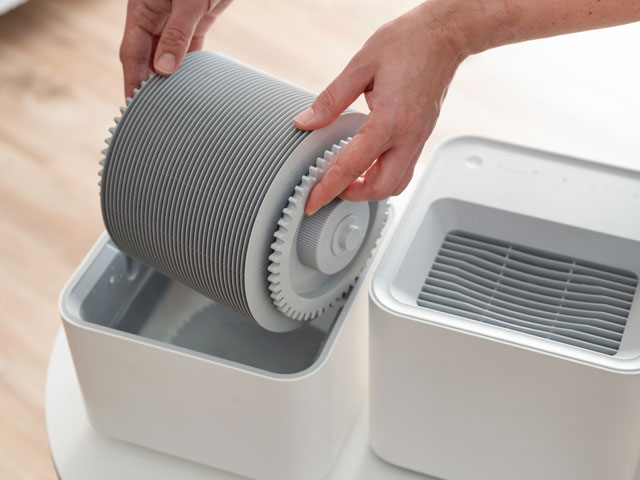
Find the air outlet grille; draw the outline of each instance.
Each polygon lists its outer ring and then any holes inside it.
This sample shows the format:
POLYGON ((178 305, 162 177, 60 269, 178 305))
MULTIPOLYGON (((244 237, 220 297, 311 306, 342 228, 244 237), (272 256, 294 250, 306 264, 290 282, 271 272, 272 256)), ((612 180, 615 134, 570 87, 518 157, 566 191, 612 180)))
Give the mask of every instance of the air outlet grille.
POLYGON ((618 352, 639 278, 633 273, 464 232, 454 231, 446 236, 416 302, 420 306, 436 310, 606 354, 613 355, 618 352))

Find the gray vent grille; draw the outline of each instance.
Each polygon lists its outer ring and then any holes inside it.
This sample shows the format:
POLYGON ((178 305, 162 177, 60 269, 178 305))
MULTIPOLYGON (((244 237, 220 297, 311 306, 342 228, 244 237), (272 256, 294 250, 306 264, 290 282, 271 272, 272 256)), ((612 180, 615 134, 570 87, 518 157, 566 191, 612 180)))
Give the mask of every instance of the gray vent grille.
POLYGON ((453 231, 446 236, 417 300, 419 306, 471 319, 606 354, 613 355, 618 351, 639 279, 634 273, 529 248, 460 231, 453 231))

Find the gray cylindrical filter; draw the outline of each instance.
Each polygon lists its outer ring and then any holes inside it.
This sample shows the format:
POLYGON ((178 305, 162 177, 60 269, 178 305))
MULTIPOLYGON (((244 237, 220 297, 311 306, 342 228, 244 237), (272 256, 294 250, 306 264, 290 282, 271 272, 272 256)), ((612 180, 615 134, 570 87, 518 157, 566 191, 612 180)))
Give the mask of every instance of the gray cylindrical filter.
POLYGON ((218 54, 199 52, 187 55, 177 72, 170 77, 152 76, 122 110, 105 152, 101 183, 101 203, 104 222, 110 236, 121 250, 273 331, 286 331, 297 327, 301 320, 313 319, 346 294, 363 267, 383 224, 385 208, 381 202, 366 202, 365 215, 361 204, 346 202, 337 209, 335 203, 320 210, 321 228, 304 228, 304 245, 297 248, 299 228, 317 216, 306 218, 302 211, 310 190, 333 163, 346 140, 358 132, 365 115, 347 111, 327 128, 308 133, 295 129, 292 119, 313 101, 314 94, 218 54), (333 260, 319 255, 340 257, 333 260))

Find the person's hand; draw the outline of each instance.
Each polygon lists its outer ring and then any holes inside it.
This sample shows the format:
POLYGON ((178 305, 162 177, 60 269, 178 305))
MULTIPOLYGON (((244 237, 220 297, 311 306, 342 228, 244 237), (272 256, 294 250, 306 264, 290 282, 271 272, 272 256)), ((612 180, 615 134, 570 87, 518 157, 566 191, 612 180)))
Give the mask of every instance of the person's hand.
POLYGON ((414 168, 425 143, 433 129, 450 82, 458 66, 465 57, 446 23, 435 15, 427 2, 377 30, 341 73, 317 98, 309 108, 295 118, 295 126, 304 130, 313 130, 326 126, 338 117, 360 94, 364 93, 370 112, 361 130, 341 152, 336 163, 313 190, 304 210, 309 216, 337 196, 350 201, 379 200, 401 193, 411 180, 414 168))
POLYGON ((125 90, 125 95, 130 98, 134 90, 154 72, 166 76, 175 72, 186 53, 201 49, 204 41, 204 35, 219 13, 229 4, 232 0, 129 0, 124 34, 120 50, 120 57, 123 67, 125 90))
POLYGON ((619 0, 613 3, 588 0, 536 0, 486 0, 479 2, 464 0, 428 0, 404 15, 380 28, 353 58, 341 74, 319 95, 310 108, 296 117, 294 123, 299 129, 312 130, 327 126, 363 92, 371 112, 361 130, 340 154, 336 163, 313 190, 307 202, 305 213, 312 214, 337 196, 352 201, 377 200, 401 193, 409 182, 420 153, 435 124, 449 84, 459 64, 468 56, 494 47, 522 41, 640 21, 640 0, 619 0))

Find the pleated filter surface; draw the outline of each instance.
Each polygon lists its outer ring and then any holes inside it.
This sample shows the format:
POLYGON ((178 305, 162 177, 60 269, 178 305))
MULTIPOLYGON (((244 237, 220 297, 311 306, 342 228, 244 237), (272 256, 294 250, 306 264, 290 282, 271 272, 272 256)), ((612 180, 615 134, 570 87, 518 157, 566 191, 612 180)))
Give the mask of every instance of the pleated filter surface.
POLYGON ((327 134, 306 132, 295 128, 293 118, 311 104, 315 96, 308 91, 218 54, 197 52, 186 56, 179 70, 169 78, 154 76, 145 83, 125 108, 108 143, 101 183, 101 204, 105 226, 118 247, 132 256, 249 318, 256 319, 263 311, 275 318, 275 308, 269 298, 267 270, 270 247, 281 214, 301 177, 326 149, 357 132, 360 121, 343 122, 327 134), (250 260, 250 243, 259 237, 262 243, 260 261, 250 260), (247 289, 247 271, 263 278, 264 287, 247 289), (251 308, 249 298, 255 290, 260 294, 251 308), (274 205, 265 211, 264 202, 274 205))

